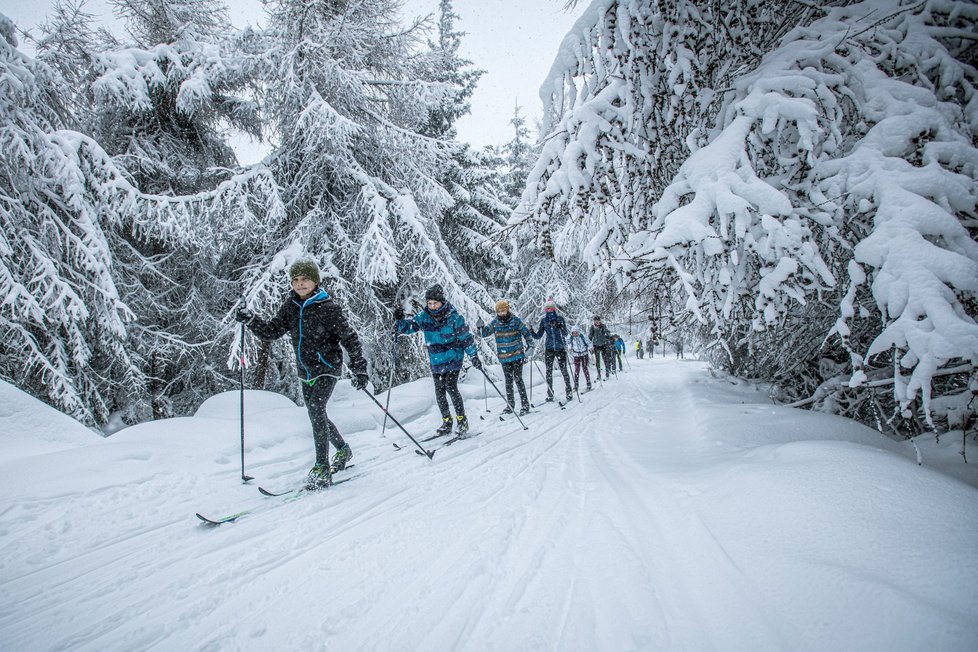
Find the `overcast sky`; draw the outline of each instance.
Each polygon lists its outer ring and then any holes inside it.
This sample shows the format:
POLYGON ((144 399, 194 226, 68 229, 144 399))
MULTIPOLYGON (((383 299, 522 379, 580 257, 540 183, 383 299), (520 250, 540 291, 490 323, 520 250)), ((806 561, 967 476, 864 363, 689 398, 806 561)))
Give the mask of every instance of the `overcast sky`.
MULTIPOLYGON (((554 60, 558 45, 581 11, 580 7, 572 13, 563 12, 564 0, 454 0, 455 11, 461 18, 456 28, 468 33, 463 42, 463 55, 486 72, 472 100, 472 114, 458 122, 459 138, 477 146, 501 144, 511 139, 513 131, 509 124, 515 105, 520 104, 532 130, 542 113, 538 91, 554 60)), ((10 17, 22 29, 32 28, 44 19, 53 4, 53 0, 0 0, 0 11, 10 17)), ((262 8, 259 0, 228 0, 231 21, 237 26, 261 24, 262 8)), ((437 12, 439 0, 406 0, 405 16, 415 16, 437 12)), ((110 0, 89 0, 86 10, 110 25, 114 21, 110 0)), ((250 158, 245 152, 242 159, 250 158)))

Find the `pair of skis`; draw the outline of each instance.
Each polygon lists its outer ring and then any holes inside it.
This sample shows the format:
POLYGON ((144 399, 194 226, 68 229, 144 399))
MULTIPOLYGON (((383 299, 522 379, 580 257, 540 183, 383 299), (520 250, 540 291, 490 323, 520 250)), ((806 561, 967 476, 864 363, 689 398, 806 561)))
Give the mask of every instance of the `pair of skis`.
MULTIPOLYGON (((451 445, 459 441, 469 439, 478 436, 481 432, 469 430, 464 434, 457 434, 439 445, 432 450, 433 453, 440 449, 451 445)), ((415 450, 415 453, 419 455, 425 455, 421 451, 415 450)))
MULTIPOLYGON (((272 491, 263 487, 258 487, 260 493, 267 497, 276 497, 284 499, 278 504, 286 504, 294 501, 306 495, 317 493, 323 489, 311 489, 305 483, 301 486, 283 491, 272 491)), ((240 518, 258 511, 265 511, 267 507, 248 509, 219 517, 212 518, 197 512, 196 515, 204 525, 214 526, 234 522, 240 518)), ((347 482, 358 476, 352 475, 331 482, 330 487, 347 482)), ((353 468, 353 463, 345 468, 353 468)))

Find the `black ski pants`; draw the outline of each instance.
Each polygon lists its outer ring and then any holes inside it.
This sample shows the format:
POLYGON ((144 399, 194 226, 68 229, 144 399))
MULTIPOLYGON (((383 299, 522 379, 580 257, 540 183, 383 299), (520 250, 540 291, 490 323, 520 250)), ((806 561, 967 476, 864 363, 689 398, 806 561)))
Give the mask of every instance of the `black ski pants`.
POLYGON ((329 465, 329 443, 331 442, 337 450, 345 445, 345 441, 334 424, 327 415, 326 405, 336 385, 337 377, 325 375, 317 378, 311 383, 302 380, 302 391, 304 400, 313 429, 313 434, 316 453, 316 464, 329 465))
POLYGON ((522 407, 529 408, 529 402, 525 385, 522 375, 522 369, 524 365, 524 360, 518 360, 513 362, 507 363, 502 365, 505 381, 506 395, 509 406, 515 409, 516 407, 514 400, 514 383, 519 392, 522 407))
POLYGON ((457 370, 440 374, 433 374, 436 402, 443 418, 450 418, 451 414, 449 409, 448 398, 449 396, 455 408, 456 416, 465 416, 463 401, 457 385, 460 372, 461 371, 457 370))
POLYGON ((605 368, 605 375, 607 378, 614 369, 613 352, 613 344, 611 347, 607 346, 594 346, 595 356, 595 361, 598 379, 600 379, 601 374, 602 360, 605 368))
POLYGON ((554 397, 553 388, 553 362, 556 360, 562 374, 565 385, 565 390, 568 395, 572 392, 572 387, 569 375, 567 361, 567 354, 565 350, 559 350, 547 349, 545 353, 545 359, 547 390, 548 399, 554 397))

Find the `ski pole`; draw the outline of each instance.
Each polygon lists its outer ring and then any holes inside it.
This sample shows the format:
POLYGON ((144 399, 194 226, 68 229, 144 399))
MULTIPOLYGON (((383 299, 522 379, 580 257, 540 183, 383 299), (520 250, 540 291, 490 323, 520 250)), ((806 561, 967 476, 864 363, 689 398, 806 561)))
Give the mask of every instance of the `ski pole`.
POLYGON ((487 413, 491 411, 490 410, 488 406, 488 396, 487 389, 486 380, 484 377, 484 392, 485 406, 485 410, 487 413))
MULTIPOLYGON (((533 361, 534 366, 537 366, 538 372, 540 373, 541 377, 546 378, 546 374, 539 368, 537 359, 533 361)), ((552 386, 548 385, 548 394, 551 387, 552 386)))
POLYGON ((497 393, 501 397, 523 427, 524 431, 528 429, 514 408, 490 378, 483 368, 480 367, 479 369, 497 393))
POLYGON ((434 451, 429 451, 423 448, 419 442, 398 422, 394 416, 389 414, 388 410, 364 387, 360 391, 364 391, 369 398, 383 411, 389 416, 390 420, 394 422, 409 438, 417 446, 420 451, 430 459, 434 456, 434 451))
MULTIPOLYGON (((565 352, 564 363, 568 373, 568 378, 570 378, 571 374, 569 359, 570 356, 565 352)), ((577 379, 575 378, 574 386, 574 390, 577 395, 579 402, 583 403, 579 392, 577 379)))
MULTIPOLYGON (((239 363, 240 369, 240 380, 239 384, 240 392, 240 445, 241 467, 241 478, 243 483, 246 483, 254 478, 245 474, 244 445, 245 447, 245 419, 244 396, 245 372, 245 357, 244 348, 246 327, 245 323, 241 323, 241 333, 239 345, 240 355, 239 363)), ((241 301, 244 302, 244 296, 241 301)))
POLYGON ((396 329, 393 333, 393 338, 391 364, 388 387, 384 408, 385 416, 382 429, 382 437, 385 436, 388 414, 387 410, 389 406, 396 361, 397 341, 397 333, 396 329))

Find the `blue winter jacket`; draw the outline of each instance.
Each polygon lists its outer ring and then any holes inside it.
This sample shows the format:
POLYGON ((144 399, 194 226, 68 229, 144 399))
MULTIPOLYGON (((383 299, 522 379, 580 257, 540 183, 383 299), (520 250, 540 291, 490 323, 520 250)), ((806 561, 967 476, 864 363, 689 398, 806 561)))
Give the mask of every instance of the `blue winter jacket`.
POLYGON ((427 308, 413 317, 397 321, 396 326, 398 333, 408 334, 423 331, 428 350, 429 361, 433 374, 441 374, 460 370, 466 353, 473 359, 477 354, 474 338, 463 318, 450 303, 444 303, 441 309, 434 313, 427 308))
POLYGON ((533 332, 516 316, 508 313, 503 317, 496 316, 489 324, 478 329, 479 336, 486 337, 494 333, 497 353, 501 364, 513 363, 524 359, 525 355, 531 351, 533 345, 531 339, 533 332))
POLYGON ((545 348, 548 350, 564 350, 566 347, 566 339, 568 332, 565 320, 554 312, 546 312, 539 325, 537 331, 533 333, 535 338, 540 339, 546 333, 545 348))

